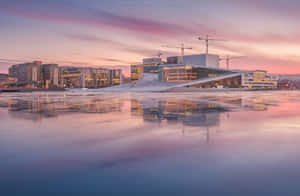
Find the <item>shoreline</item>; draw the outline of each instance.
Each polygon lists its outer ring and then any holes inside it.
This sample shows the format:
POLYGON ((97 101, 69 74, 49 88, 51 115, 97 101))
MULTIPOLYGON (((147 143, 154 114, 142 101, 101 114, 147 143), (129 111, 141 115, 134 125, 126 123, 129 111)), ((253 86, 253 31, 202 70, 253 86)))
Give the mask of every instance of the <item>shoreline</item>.
MULTIPOLYGON (((176 88, 172 89, 169 89, 164 91, 158 91, 158 92, 162 93, 166 93, 171 92, 169 93, 179 92, 183 92, 181 93, 187 92, 191 93, 192 92, 235 92, 264 91, 299 91, 299 89, 294 90, 284 89, 258 89, 238 88, 225 88, 221 89, 213 88, 176 88)), ((62 88, 58 89, 28 89, 24 88, 20 89, 11 89, 7 88, 9 89, 0 89, 0 93, 23 93, 44 92, 83 92, 81 93, 90 92, 115 92, 124 93, 129 92, 127 93, 133 92, 150 93, 154 92, 152 91, 134 91, 130 90, 126 91, 124 88, 124 90, 116 91, 115 90, 111 91, 107 91, 107 89, 102 91, 94 91, 84 90, 80 90, 80 88, 71 90, 70 91, 66 89, 62 88)), ((157 92, 157 91, 153 91, 155 92, 157 92)))
POLYGON ((43 92, 41 91, 50 92, 54 92, 58 91, 56 92, 67 91, 63 88, 55 89, 43 89, 27 88, 8 88, 4 89, 0 89, 0 93, 13 93, 17 92, 21 93, 34 92, 43 92))

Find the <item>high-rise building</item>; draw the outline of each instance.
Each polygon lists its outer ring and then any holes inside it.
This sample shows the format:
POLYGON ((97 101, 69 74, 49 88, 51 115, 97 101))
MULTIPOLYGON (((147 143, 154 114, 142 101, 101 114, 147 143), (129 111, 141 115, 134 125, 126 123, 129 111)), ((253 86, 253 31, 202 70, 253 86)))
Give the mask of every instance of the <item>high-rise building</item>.
POLYGON ((54 88, 59 86, 59 69, 57 64, 43 64, 42 67, 41 72, 42 77, 41 78, 41 82, 42 88, 54 88))
POLYGON ((15 78, 17 78, 17 85, 19 85, 32 88, 35 87, 37 87, 41 78, 41 62, 39 61, 34 61, 34 62, 15 65, 13 65, 9 70, 9 76, 15 78))
POLYGON ((9 77, 17 79, 17 85, 30 88, 70 88, 101 88, 110 86, 115 85, 119 85, 121 82, 122 73, 121 69, 110 69, 98 67, 99 68, 83 67, 60 67, 56 64, 43 64, 39 61, 33 61, 35 62, 13 65, 9 69, 9 77))

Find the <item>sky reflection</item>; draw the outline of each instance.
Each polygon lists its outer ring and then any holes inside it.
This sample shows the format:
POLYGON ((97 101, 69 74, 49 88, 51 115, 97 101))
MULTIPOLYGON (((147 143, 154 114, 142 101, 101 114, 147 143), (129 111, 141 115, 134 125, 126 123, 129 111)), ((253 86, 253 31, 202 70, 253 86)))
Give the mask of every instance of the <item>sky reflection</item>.
POLYGON ((192 194, 207 193, 211 194, 224 193, 255 194, 270 193, 274 194, 293 193, 300 191, 298 184, 300 180, 298 150, 300 143, 300 129, 299 92, 279 92, 207 93, 184 93, 180 95, 169 93, 161 95, 156 93, 128 94, 91 93, 86 94, 64 93, 0 94, 0 147, 1 193, 27 193, 48 195, 69 193, 73 195, 87 193, 108 193, 117 195, 147 193, 172 195, 188 193, 192 194))

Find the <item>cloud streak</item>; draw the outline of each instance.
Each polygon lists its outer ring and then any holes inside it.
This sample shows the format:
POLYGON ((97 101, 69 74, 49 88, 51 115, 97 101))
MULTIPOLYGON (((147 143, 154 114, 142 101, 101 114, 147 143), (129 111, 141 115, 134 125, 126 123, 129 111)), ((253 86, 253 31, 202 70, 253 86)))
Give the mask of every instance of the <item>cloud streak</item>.
MULTIPOLYGON (((153 49, 139 46, 137 46, 133 44, 129 45, 130 44, 123 43, 116 41, 95 36, 94 35, 85 33, 86 34, 73 33, 71 34, 65 34, 64 36, 69 39, 77 41, 81 41, 88 42, 92 44, 106 45, 110 48, 114 48, 122 52, 126 52, 140 55, 147 56, 151 56, 156 52, 153 49)), ((128 61, 122 60, 117 61, 119 62, 123 62, 128 65, 128 61)), ((114 62, 112 61, 110 60, 110 62, 114 62)))
POLYGON ((175 35, 190 32, 190 30, 176 24, 171 24, 152 20, 135 16, 121 15, 116 14, 101 10, 86 8, 85 9, 76 7, 76 5, 71 5, 65 6, 61 3, 41 4, 41 2, 33 0, 28 1, 7 1, 3 3, 0 8, 0 12, 10 15, 33 19, 36 20, 49 22, 56 23, 62 23, 73 24, 98 28, 109 28, 130 31, 143 34, 165 36, 175 35))

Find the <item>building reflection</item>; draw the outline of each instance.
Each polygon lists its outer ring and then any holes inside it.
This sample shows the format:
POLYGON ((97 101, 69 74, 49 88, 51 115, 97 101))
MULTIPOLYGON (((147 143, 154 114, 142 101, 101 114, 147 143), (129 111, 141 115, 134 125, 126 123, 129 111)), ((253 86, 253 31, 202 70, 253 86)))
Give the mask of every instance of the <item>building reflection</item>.
POLYGON ((168 99, 155 102, 151 104, 148 102, 143 103, 136 100, 132 100, 131 109, 132 115, 137 116, 142 116, 145 122, 159 122, 165 121, 168 123, 182 123, 187 126, 197 126, 201 127, 218 126, 220 122, 220 115, 221 113, 230 111, 230 109, 225 106, 207 101, 194 101, 183 99, 168 99))
POLYGON ((156 123, 160 125, 164 123, 180 125, 176 127, 181 127, 183 134, 190 133, 194 131, 198 132, 203 130, 208 144, 210 141, 211 133, 217 131, 223 119, 229 121, 231 113, 242 109, 252 111, 266 111, 269 104, 270 105, 271 101, 266 99, 260 100, 256 98, 242 97, 231 97, 211 96, 209 97, 205 97, 200 100, 179 99, 175 98, 159 100, 155 99, 147 100, 139 100, 135 99, 131 101, 131 113, 133 116, 142 117, 145 122, 152 123, 156 123))
POLYGON ((77 95, 79 96, 61 94, 60 96, 48 94, 50 95, 33 95, 25 97, 13 97, 2 99, 0 99, 0 107, 7 107, 10 115, 16 118, 20 118, 38 121, 44 118, 56 117, 60 115, 78 113, 109 113, 113 112, 126 113, 134 117, 142 118, 145 122, 154 123, 166 123, 171 124, 178 123, 188 127, 204 127, 208 128, 213 127, 218 127, 221 120, 221 114, 225 113, 228 119, 231 111, 243 109, 261 111, 267 110, 268 105, 270 105, 270 100, 260 100, 256 98, 233 97, 216 96, 202 97, 201 99, 175 98, 146 98, 142 96, 132 99, 131 97, 127 98, 117 97, 111 98, 105 97, 101 98, 97 98, 97 96, 87 96, 77 95), (130 112, 122 110, 124 103, 130 101, 130 112))
POLYGON ((109 99, 98 99, 92 100, 88 99, 78 100, 74 100, 67 98, 61 98, 57 100, 50 97, 33 96, 28 99, 14 98, 4 101, 0 100, 0 107, 7 107, 10 115, 15 118, 25 119, 29 120, 38 121, 43 118, 47 118, 56 117, 60 115, 79 113, 100 113, 121 112, 121 107, 122 103, 119 98, 109 99))

